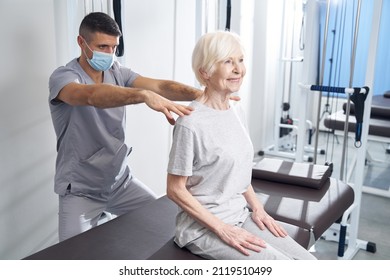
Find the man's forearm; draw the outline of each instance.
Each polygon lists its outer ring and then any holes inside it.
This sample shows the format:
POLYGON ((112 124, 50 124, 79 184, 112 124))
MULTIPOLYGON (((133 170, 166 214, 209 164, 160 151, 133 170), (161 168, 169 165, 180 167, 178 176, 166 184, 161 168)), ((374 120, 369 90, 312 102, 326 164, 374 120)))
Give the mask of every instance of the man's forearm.
POLYGON ((173 101, 191 101, 195 99, 200 95, 202 94, 202 91, 193 87, 188 86, 177 82, 165 80, 160 81, 159 91, 160 90, 159 94, 160 94, 166 98, 173 101))
POLYGON ((141 89, 122 87, 106 84, 98 84, 100 85, 90 87, 91 91, 88 98, 88 105, 94 106, 100 108, 109 108, 145 102, 146 90, 141 89))

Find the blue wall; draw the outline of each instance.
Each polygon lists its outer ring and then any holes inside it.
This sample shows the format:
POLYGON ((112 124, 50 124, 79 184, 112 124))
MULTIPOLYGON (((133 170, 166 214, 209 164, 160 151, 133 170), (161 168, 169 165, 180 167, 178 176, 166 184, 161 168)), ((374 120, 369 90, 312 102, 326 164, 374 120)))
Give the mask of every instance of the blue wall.
MULTIPOLYGON (((323 85, 327 85, 343 87, 349 87, 350 83, 350 74, 351 60, 355 29, 358 1, 345 0, 341 1, 339 0, 337 4, 332 1, 330 10, 326 51, 326 56, 323 80, 323 85)), ((365 81, 367 61, 371 28, 373 9, 373 1, 369 0, 361 1, 360 17, 358 37, 356 51, 354 72, 351 87, 360 87, 364 86, 365 81)), ((381 26, 376 68, 374 87, 371 91, 374 95, 384 94, 383 92, 390 89, 390 68, 389 41, 386 29, 390 23, 390 0, 384 0, 382 9, 381 26)), ((321 13, 321 34, 320 39, 321 53, 319 58, 322 63, 323 44, 326 18, 327 4, 323 2, 320 9, 321 13)), ((342 94, 341 98, 346 96, 342 94)))
POLYGON ((381 94, 386 91, 390 90, 390 48, 389 32, 390 22, 390 0, 384 0, 383 2, 382 11, 380 31, 380 35, 377 53, 375 75, 374 84, 375 82, 374 91, 375 94, 381 94))

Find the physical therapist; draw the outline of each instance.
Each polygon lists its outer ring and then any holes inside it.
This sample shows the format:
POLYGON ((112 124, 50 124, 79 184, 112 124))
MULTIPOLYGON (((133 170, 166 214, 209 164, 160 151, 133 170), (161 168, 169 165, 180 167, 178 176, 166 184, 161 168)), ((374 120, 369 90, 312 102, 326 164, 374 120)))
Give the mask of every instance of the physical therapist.
POLYGON ((57 153, 55 177, 55 191, 59 196, 59 241, 64 240, 94 227, 105 212, 118 216, 135 209, 156 199, 155 194, 132 174, 127 163, 127 158, 131 152, 125 141, 126 113, 126 105, 144 103, 154 110, 163 113, 171 124, 175 123, 172 113, 182 116, 190 114, 192 109, 170 101, 189 101, 195 99, 200 93, 197 89, 175 82, 144 77, 123 66, 115 60, 115 52, 122 35, 118 25, 108 14, 96 12, 87 15, 81 22, 77 39, 81 52, 80 56, 54 71, 49 80, 49 104, 53 123, 57 139, 57 153))

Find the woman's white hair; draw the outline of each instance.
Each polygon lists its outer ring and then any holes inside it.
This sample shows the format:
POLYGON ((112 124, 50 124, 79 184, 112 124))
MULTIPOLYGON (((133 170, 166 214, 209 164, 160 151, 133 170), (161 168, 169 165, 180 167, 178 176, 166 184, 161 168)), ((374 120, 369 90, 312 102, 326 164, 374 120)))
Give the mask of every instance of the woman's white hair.
POLYGON ((207 85, 206 84, 201 72, 202 71, 210 75, 212 74, 215 63, 222 61, 227 58, 235 54, 239 53, 244 54, 244 48, 238 35, 232 32, 226 31, 217 31, 213 32, 207 33, 200 37, 193 51, 192 58, 192 68, 199 83, 203 86, 207 85))

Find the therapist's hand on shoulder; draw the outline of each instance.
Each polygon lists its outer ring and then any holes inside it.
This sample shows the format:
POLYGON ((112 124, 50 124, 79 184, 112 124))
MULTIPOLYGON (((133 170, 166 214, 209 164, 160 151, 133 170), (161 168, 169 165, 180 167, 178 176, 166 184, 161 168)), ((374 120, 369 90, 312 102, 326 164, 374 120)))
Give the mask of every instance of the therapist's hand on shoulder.
POLYGON ((231 95, 230 98, 230 100, 235 101, 237 102, 241 100, 240 96, 236 95, 231 95))
POLYGON ((166 98, 159 95, 152 91, 146 91, 145 98, 145 103, 152 109, 159 112, 163 113, 166 117, 168 121, 171 125, 175 125, 175 119, 172 114, 173 113, 174 113, 179 116, 189 115, 193 110, 193 108, 188 106, 181 105, 167 99, 166 98))

